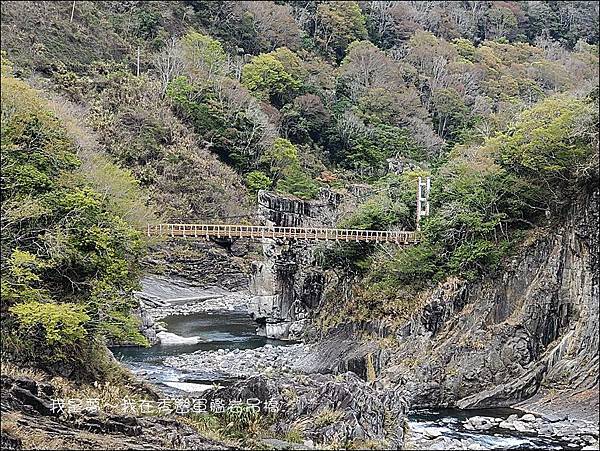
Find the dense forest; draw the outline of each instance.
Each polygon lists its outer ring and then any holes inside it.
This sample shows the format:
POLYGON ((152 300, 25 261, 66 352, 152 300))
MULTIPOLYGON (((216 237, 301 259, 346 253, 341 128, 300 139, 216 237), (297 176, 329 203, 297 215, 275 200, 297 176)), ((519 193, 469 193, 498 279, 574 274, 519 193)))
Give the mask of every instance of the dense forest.
POLYGON ((355 317, 405 315, 417 293, 451 277, 472 280, 495 271, 538 226, 560 218, 575 196, 598 183, 598 3, 583 1, 150 1, 12 2, 2 2, 2 358, 93 379, 113 368, 102 358, 105 341, 144 343, 131 312, 146 246, 140 231, 148 220, 186 218, 220 221, 238 217, 251 222, 258 190, 270 190, 302 199, 313 199, 324 189, 342 192, 359 185, 369 196, 338 224, 346 228, 415 230, 415 182, 419 176, 432 176, 431 215, 423 220, 420 244, 390 252, 365 243, 324 250, 323 266, 344 270, 353 284, 354 299, 340 311, 355 317))

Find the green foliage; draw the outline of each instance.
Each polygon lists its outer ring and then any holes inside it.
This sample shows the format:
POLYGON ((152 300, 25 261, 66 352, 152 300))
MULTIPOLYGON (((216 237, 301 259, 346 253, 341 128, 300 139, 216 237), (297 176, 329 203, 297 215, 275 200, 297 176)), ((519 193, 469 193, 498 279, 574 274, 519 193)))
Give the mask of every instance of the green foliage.
POLYGON ((473 241, 460 244, 452 253, 447 264, 448 270, 451 274, 456 274, 467 280, 473 279, 479 275, 488 271, 496 269, 502 257, 506 256, 510 248, 510 241, 504 240, 498 242, 490 240, 481 239, 477 239, 473 241))
POLYGON ((302 85, 299 78, 286 71, 283 63, 277 58, 277 54, 273 52, 268 54, 260 54, 242 68, 242 83, 257 96, 262 99, 269 100, 278 105, 281 105, 291 98, 300 89, 302 85))
MULTIPOLYGON (((429 174, 423 171, 407 171, 400 175, 389 175, 379 180, 375 185, 373 194, 353 212, 336 225, 341 228, 369 230, 388 230, 396 228, 404 230, 414 230, 416 210, 415 203, 415 193, 418 177, 429 174)), ((323 268, 346 268, 353 273, 363 273, 371 268, 371 260, 375 247, 367 243, 346 243, 334 248, 321 250, 321 259, 323 268)))
POLYGON ((271 55, 281 62, 285 71, 296 80, 303 82, 307 75, 307 72, 302 63, 298 55, 293 51, 286 47, 280 47, 268 54, 271 55))
POLYGON ((487 37, 494 38, 503 39, 508 43, 508 37, 513 37, 518 25, 517 19, 513 13, 509 8, 494 5, 493 7, 488 10, 487 15, 488 30, 487 31, 487 37))
POLYGON ((267 190, 272 186, 273 182, 264 172, 260 171, 252 171, 246 175, 246 184, 251 192, 256 193, 260 190, 267 190))
POLYGON ((276 183, 276 189, 281 192, 291 194, 304 199, 309 199, 314 197, 318 192, 318 186, 300 164, 297 148, 288 139, 276 138, 271 148, 266 151, 261 157, 260 162, 271 175, 272 180, 276 183))
POLYGON ((84 338, 86 334, 85 323, 89 321, 90 317, 84 311, 83 306, 70 303, 55 304, 53 303, 43 303, 35 301, 26 301, 10 308, 9 311, 17 317, 21 331, 28 331, 38 326, 42 326, 45 341, 47 345, 68 345, 84 338))
POLYGON ((292 428, 285 434, 284 439, 289 442, 294 443, 303 443, 304 439, 302 432, 296 429, 292 428))
POLYGON ((45 266, 35 255, 28 252, 15 249, 11 255, 8 262, 8 267, 16 284, 25 285, 35 282, 39 282, 40 280, 39 276, 34 272, 36 272, 45 266))
POLYGON ((428 175, 423 171, 407 171, 399 176, 390 174, 375 184, 375 192, 347 218, 337 225, 343 228, 377 230, 388 230, 395 226, 399 226, 405 230, 415 229, 414 218, 416 213, 415 204, 415 193, 418 177, 428 175))
POLYGON ((161 19, 160 14, 156 12, 149 9, 142 8, 137 11, 136 17, 137 27, 136 35, 142 39, 149 40, 155 37, 158 33, 161 23, 161 19))
POLYGON ((459 141, 461 133, 470 127, 470 111, 459 94, 453 89, 441 89, 435 92, 434 99, 434 124, 436 125, 438 134, 452 143, 459 141))
POLYGON ((141 188, 141 184, 134 176, 131 170, 121 168, 112 162, 106 155, 80 149, 79 154, 82 163, 80 171, 92 188, 97 192, 106 193, 106 203, 109 210, 125 220, 125 221, 138 229, 143 229, 147 223, 156 219, 151 207, 148 204, 148 197, 141 188))
MULTIPOLYGON (((457 146, 450 155, 449 161, 434 175, 431 199, 432 216, 424 219, 422 241, 417 246, 401 251, 391 260, 374 265, 365 279, 366 297, 380 293, 388 293, 389 298, 394 298, 394 287, 422 287, 442 280, 452 274, 469 281, 497 268, 503 257, 510 253, 520 236, 519 231, 531 227, 543 210, 559 207, 572 185, 579 183, 576 176, 589 177, 588 173, 579 169, 588 165, 594 139, 593 129, 597 116, 591 112, 595 109, 584 100, 558 97, 548 99, 523 112, 508 131, 488 140, 483 146, 472 148, 457 146)), ((364 212, 365 218, 379 218, 370 207, 364 212)))
POLYGON ((456 38, 453 42, 459 54, 468 61, 472 62, 476 60, 476 48, 470 40, 462 38, 456 38))
POLYGON ((278 191, 296 196, 303 199, 310 199, 315 197, 319 191, 319 187, 309 175, 301 168, 299 164, 292 164, 284 169, 282 178, 278 181, 276 186, 278 191))
POLYGON ((408 131, 405 129, 393 126, 381 124, 377 124, 366 132, 358 135, 354 138, 350 148, 342 156, 344 163, 349 166, 362 173, 379 174, 386 169, 386 158, 397 157, 412 159, 419 159, 423 158, 423 152, 414 142, 408 131))
POLYGON ((63 170, 74 169, 79 163, 64 132, 58 125, 56 118, 47 111, 41 109, 41 104, 35 93, 24 82, 8 76, 2 76, 2 102, 3 110, 2 133, 2 149, 6 156, 3 168, 3 177, 2 192, 3 198, 12 196, 18 193, 40 194, 51 190, 56 184, 56 179, 63 170))
POLYGON ((437 281, 442 278, 443 273, 438 266, 440 247, 433 245, 428 241, 417 246, 413 246, 399 250, 391 259, 387 259, 375 265, 366 277, 364 284, 368 286, 368 291, 375 297, 378 292, 382 298, 393 299, 401 288, 409 287, 413 289, 423 288, 430 280, 437 281))
POLYGON ((201 77, 212 80, 226 73, 227 57, 220 42, 210 37, 194 31, 190 31, 181 40, 184 62, 189 73, 194 77, 201 77))
POLYGON ((299 161, 297 148, 291 142, 286 139, 281 138, 277 138, 274 142, 272 147, 263 154, 260 161, 267 166, 268 170, 272 174, 275 181, 278 181, 290 167, 299 165, 299 161))
POLYGON ((281 109, 282 117, 282 130, 286 137, 295 143, 319 143, 323 141, 322 135, 330 119, 330 114, 319 97, 313 94, 305 94, 294 99, 293 103, 287 104, 281 109))
POLYGON ((48 265, 29 252, 15 248, 10 256, 4 269, 2 284, 2 304, 3 310, 5 305, 12 305, 18 302, 34 300, 40 301, 49 297, 48 292, 40 287, 41 280, 39 274, 48 265))
POLYGON ((241 172, 247 171, 255 167, 262 148, 261 135, 256 130, 264 129, 265 125, 257 106, 251 105, 233 111, 211 90, 205 89, 190 82, 186 77, 181 76, 170 82, 167 88, 167 96, 172 99, 176 112, 192 124, 195 132, 211 143, 211 149, 225 161, 233 166, 241 172))
POLYGON ((590 143, 594 118, 594 107, 582 100, 562 96, 547 99, 522 114, 518 121, 504 133, 500 135, 490 144, 498 147, 504 165, 517 172, 522 174, 549 181, 567 178, 575 173, 577 166, 586 162, 586 158, 591 152, 590 143))
POLYGON ((10 314, 3 318, 3 326, 19 335, 6 350, 16 360, 27 360, 30 365, 62 362, 73 364, 85 359, 81 353, 94 351, 97 338, 101 336, 111 339, 127 336, 141 341, 137 326, 129 316, 134 300, 132 290, 137 289, 139 272, 138 262, 144 248, 140 233, 134 230, 110 209, 114 204, 91 189, 78 171, 79 163, 73 144, 61 123, 35 91, 18 79, 2 75, 2 145, 3 163, 11 177, 2 178, 2 254, 11 256, 2 262, 2 310, 10 314), (112 323, 112 317, 120 320, 112 323))
POLYGON ((364 39, 368 36, 365 23, 365 19, 357 2, 353 1, 331 1, 321 3, 317 6, 316 15, 316 19, 320 26, 315 33, 315 39, 317 43, 322 49, 325 54, 333 53, 340 60, 349 44, 354 41, 364 39))

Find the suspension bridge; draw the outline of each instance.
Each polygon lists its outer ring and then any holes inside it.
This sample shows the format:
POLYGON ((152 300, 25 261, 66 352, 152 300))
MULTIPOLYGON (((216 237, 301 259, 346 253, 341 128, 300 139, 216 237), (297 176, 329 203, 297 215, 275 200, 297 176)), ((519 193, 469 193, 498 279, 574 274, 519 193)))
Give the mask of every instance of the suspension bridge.
POLYGON ((146 231, 147 237, 165 237, 197 239, 222 238, 279 239, 290 240, 319 241, 354 242, 392 243, 398 245, 411 245, 418 242, 420 234, 419 229, 421 217, 429 216, 429 204, 428 199, 430 187, 430 177, 423 179, 419 176, 417 188, 417 231, 389 230, 372 230, 314 227, 292 227, 234 224, 173 223, 155 224, 148 224, 146 231))
POLYGON ((151 237, 155 236, 197 239, 222 238, 237 238, 244 237, 254 239, 280 239, 314 241, 359 242, 392 243, 399 245, 409 245, 418 242, 419 232, 413 231, 394 231, 347 229, 312 227, 291 227, 263 226, 232 224, 148 224, 146 232, 147 236, 151 237))

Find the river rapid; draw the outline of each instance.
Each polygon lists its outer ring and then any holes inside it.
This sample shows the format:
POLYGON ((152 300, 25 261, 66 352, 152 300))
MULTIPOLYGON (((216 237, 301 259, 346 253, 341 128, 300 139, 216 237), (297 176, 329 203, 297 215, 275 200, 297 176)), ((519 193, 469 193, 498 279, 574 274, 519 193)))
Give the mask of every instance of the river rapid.
MULTIPOLYGON (((117 359, 141 378, 157 386, 168 395, 179 396, 200 392, 217 384, 226 386, 244 375, 226 371, 212 364, 216 360, 226 361, 229 356, 237 365, 246 360, 257 359, 262 362, 247 362, 247 366, 261 373, 265 367, 257 364, 270 359, 270 365, 278 366, 282 365, 277 358, 284 355, 289 360, 302 351, 302 344, 271 340, 256 334, 256 325, 246 312, 239 310, 198 311, 188 306, 180 309, 184 314, 173 314, 173 309, 169 310, 170 314, 160 319, 164 330, 158 334, 162 342, 149 348, 133 347, 120 347, 111 349, 117 359)), ((584 442, 578 443, 540 437, 536 434, 534 424, 520 431, 500 428, 500 424, 529 424, 524 412, 511 409, 488 409, 479 411, 457 410, 421 411, 409 414, 405 444, 413 449, 547 449, 551 450, 572 449, 587 449, 584 442)))

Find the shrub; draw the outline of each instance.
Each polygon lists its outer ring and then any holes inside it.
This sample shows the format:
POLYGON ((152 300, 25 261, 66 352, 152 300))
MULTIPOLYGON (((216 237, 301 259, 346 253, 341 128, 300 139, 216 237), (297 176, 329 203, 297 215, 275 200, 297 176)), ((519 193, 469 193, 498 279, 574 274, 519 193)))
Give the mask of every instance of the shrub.
POLYGON ((89 360, 101 349, 100 341, 105 338, 129 339, 141 344, 143 340, 129 312, 136 302, 131 292, 139 286, 139 260, 145 249, 140 235, 115 212, 115 205, 88 186, 84 176, 80 173, 74 145, 61 122, 50 110, 46 102, 24 82, 2 74, 2 149, 3 159, 2 198, 2 254, 11 256, 2 261, 2 335, 13 337, 3 349, 5 353, 32 366, 56 363, 79 367, 81 374, 90 374, 84 366, 95 367, 89 360), (4 172, 5 164, 10 174, 4 172))
POLYGON ((593 138, 593 130, 597 122, 597 112, 593 105, 582 100, 564 96, 557 96, 545 100, 530 109, 523 112, 518 121, 509 128, 506 133, 503 133, 489 143, 498 148, 503 166, 516 173, 555 184, 564 181, 575 173, 578 166, 586 163, 586 158, 592 151, 590 144, 593 138))
POLYGON ((286 193, 296 196, 303 199, 310 199, 315 197, 319 191, 319 187, 309 175, 301 168, 299 164, 294 164, 289 166, 283 171, 284 177, 277 182, 277 190, 286 193))
POLYGON ((51 346, 56 344, 63 345, 69 345, 84 338, 87 332, 84 326, 91 318, 85 313, 83 306, 70 303, 63 303, 59 304, 49 303, 44 303, 36 301, 26 301, 10 308, 9 311, 17 317, 21 332, 26 332, 39 326, 43 328, 44 337, 46 344, 51 346))
POLYGON ((261 171, 252 171, 246 175, 246 184, 251 192, 256 193, 260 190, 265 190, 271 187, 273 181, 265 174, 261 171))

